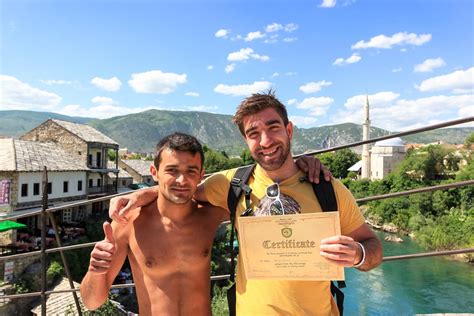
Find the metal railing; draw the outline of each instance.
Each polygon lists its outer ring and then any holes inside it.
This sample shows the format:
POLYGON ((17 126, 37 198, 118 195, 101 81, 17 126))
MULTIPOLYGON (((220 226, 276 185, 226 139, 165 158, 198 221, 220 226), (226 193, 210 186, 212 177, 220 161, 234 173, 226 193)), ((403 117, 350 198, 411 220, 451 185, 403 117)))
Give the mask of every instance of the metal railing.
MULTIPOLYGON (((41 311, 42 315, 46 315, 46 304, 47 296, 57 293, 66 293, 70 292, 73 294, 76 307, 79 315, 82 315, 78 298, 76 293, 79 289, 75 288, 72 279, 66 259, 64 255, 64 251, 79 249, 94 246, 96 242, 85 243, 67 246, 61 246, 61 241, 57 233, 55 234, 58 247, 47 249, 46 242, 46 216, 49 216, 51 222, 56 232, 58 231, 56 225, 54 217, 52 213, 69 208, 80 206, 103 201, 107 201, 114 197, 126 194, 125 193, 110 195, 86 201, 76 202, 61 206, 48 208, 48 197, 46 188, 47 184, 47 172, 45 167, 43 182, 43 205, 42 210, 30 212, 25 214, 13 214, 2 217, 0 221, 11 220, 32 216, 40 215, 42 227, 41 232, 41 250, 18 254, 0 257, 0 262, 15 259, 19 259, 30 256, 41 255, 42 272, 41 273, 41 291, 20 294, 6 295, 1 295, 0 299, 15 299, 41 296, 41 311), (47 282, 46 277, 46 254, 60 252, 61 257, 71 289, 65 290, 47 291, 46 286, 47 282)), ((295 156, 296 157, 304 155, 322 153, 352 147, 374 142, 436 129, 440 128, 474 121, 474 116, 462 119, 456 120, 399 133, 389 135, 372 139, 315 151, 295 156)), ((395 197, 432 191, 449 189, 457 187, 473 185, 474 179, 460 182, 417 189, 357 199, 358 202, 364 202, 395 197)), ((382 262, 437 256, 450 255, 464 253, 474 253, 474 248, 445 251, 430 252, 406 255, 384 257, 382 262)), ((230 275, 220 275, 216 276, 211 276, 211 280, 218 280, 227 279, 230 275)), ((133 287, 133 284, 113 285, 112 289, 119 288, 133 287)))

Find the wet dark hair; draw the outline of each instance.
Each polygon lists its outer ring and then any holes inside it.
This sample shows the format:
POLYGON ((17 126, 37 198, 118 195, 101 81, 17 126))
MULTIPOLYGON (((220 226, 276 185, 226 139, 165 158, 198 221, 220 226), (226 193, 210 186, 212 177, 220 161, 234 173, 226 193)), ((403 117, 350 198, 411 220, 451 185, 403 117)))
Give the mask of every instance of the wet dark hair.
POLYGON ((177 132, 164 137, 156 146, 156 149, 154 163, 155 166, 158 170, 161 159, 161 154, 164 149, 168 149, 173 151, 188 152, 194 155, 198 153, 201 158, 201 168, 203 167, 204 161, 204 153, 201 145, 199 141, 194 137, 190 135, 182 133, 177 132))
POLYGON ((285 126, 289 123, 287 111, 285 105, 283 104, 276 98, 274 90, 270 89, 265 93, 257 93, 253 94, 242 101, 238 107, 236 112, 232 120, 239 128, 241 133, 245 138, 245 133, 243 123, 244 118, 257 113, 268 108, 273 108, 279 115, 282 119, 285 126))

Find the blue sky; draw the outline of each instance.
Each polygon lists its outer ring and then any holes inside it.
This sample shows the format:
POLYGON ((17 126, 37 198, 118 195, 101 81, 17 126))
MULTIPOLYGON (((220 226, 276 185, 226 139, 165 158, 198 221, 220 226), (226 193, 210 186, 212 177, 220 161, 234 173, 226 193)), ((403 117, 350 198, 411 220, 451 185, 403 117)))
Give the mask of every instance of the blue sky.
POLYGON ((104 118, 152 109, 195 110, 232 115, 240 101, 251 93, 273 88, 282 102, 286 104, 291 118, 296 125, 304 128, 348 122, 361 123, 366 91, 369 97, 372 125, 394 131, 399 131, 474 115, 474 2, 469 0, 394 1, 382 0, 311 0, 193 1, 189 0, 159 1, 94 1, 88 0, 50 1, 0 0, 0 110, 27 110, 56 112, 68 115, 104 118))

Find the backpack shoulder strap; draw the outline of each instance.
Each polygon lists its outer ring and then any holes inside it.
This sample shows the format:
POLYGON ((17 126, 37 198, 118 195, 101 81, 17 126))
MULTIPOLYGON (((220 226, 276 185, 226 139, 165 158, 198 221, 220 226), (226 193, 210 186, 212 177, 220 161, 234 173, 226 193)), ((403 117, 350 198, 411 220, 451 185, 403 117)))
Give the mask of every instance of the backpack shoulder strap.
POLYGON ((318 184, 312 183, 312 187, 314 192, 321 207, 323 212, 338 211, 336 196, 334 190, 332 183, 325 180, 323 174, 320 174, 320 180, 318 184))
POLYGON ((227 199, 227 203, 230 214, 231 222, 235 217, 236 207, 244 189, 244 185, 245 187, 256 164, 251 164, 253 165, 244 166, 237 169, 235 174, 231 181, 227 199))
POLYGON ((235 273, 234 259, 236 255, 233 245, 235 237, 235 217, 237 205, 243 191, 245 191, 247 208, 250 207, 250 194, 251 190, 247 183, 253 170, 256 165, 251 165, 238 168, 231 181, 228 194, 227 202, 230 215, 231 229, 230 233, 229 250, 231 256, 230 267, 230 281, 234 283, 235 273))

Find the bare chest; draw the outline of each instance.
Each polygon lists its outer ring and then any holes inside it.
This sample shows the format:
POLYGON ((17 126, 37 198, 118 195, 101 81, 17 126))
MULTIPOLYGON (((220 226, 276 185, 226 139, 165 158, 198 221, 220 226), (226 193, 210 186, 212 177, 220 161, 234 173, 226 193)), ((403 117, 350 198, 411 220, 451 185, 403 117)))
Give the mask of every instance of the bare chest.
POLYGON ((209 269, 209 264, 211 253, 214 231, 205 225, 196 224, 183 228, 166 227, 165 225, 154 223, 155 224, 147 223, 141 226, 135 225, 135 232, 130 238, 130 244, 129 255, 145 274, 171 274, 176 273, 185 274, 204 269, 209 269))

